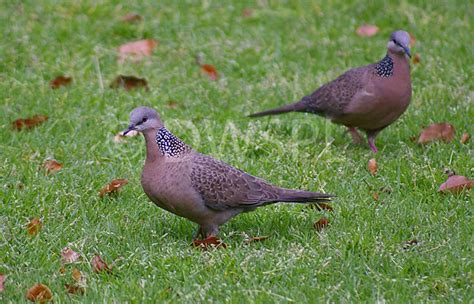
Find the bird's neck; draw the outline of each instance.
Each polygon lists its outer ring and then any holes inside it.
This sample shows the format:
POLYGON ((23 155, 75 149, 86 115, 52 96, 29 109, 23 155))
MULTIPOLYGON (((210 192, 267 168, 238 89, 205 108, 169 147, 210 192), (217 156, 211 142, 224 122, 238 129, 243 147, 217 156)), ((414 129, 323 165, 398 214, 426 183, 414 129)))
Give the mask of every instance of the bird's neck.
POLYGON ((375 65, 375 73, 380 77, 387 78, 391 77, 396 73, 406 73, 410 71, 409 63, 405 54, 401 54, 393 52, 389 50, 384 58, 375 65))
POLYGON ((146 158, 145 163, 153 163, 160 160, 164 158, 164 155, 161 153, 155 140, 158 129, 148 129, 150 130, 145 130, 143 133, 145 139, 146 145, 146 158))
POLYGON ((155 162, 167 158, 178 158, 183 156, 193 150, 177 137, 166 129, 165 126, 157 129, 152 129, 144 131, 144 135, 146 143, 146 147, 147 153, 146 158, 146 162, 155 162))

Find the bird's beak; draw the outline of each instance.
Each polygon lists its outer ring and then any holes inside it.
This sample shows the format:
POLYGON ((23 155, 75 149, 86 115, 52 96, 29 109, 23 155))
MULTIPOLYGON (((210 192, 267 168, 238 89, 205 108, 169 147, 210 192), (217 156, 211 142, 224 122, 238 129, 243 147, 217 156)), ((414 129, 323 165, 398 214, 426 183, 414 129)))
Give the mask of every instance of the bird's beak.
POLYGON ((131 124, 130 124, 128 128, 123 132, 123 136, 124 136, 128 133, 134 130, 135 130, 135 125, 131 124))
POLYGON ((407 55, 411 58, 411 55, 410 50, 408 46, 401 45, 401 46, 407 55))

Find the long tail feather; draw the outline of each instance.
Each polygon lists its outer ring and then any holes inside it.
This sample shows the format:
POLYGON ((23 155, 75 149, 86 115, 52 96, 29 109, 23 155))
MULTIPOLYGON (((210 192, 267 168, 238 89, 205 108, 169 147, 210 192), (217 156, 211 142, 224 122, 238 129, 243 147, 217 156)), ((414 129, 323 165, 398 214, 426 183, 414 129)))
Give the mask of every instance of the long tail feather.
POLYGON ((303 110, 304 109, 304 105, 300 102, 296 102, 296 103, 286 105, 276 108, 256 113, 250 115, 247 117, 259 117, 269 115, 274 115, 303 110))

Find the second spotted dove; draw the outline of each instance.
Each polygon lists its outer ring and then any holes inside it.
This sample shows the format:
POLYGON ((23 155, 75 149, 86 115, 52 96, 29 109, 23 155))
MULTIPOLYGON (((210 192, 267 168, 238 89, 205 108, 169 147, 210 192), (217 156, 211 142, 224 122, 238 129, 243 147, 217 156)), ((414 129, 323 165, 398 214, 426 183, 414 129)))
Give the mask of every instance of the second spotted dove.
POLYGON ((204 237, 216 236, 219 227, 235 216, 243 212, 251 211, 259 207, 279 202, 310 203, 317 203, 330 200, 332 195, 306 191, 281 188, 273 185, 262 179, 250 175, 223 162, 197 152, 166 129, 157 112, 151 108, 139 107, 130 112, 130 125, 124 133, 134 130, 143 133, 146 144, 146 158, 141 178, 141 183, 145 193, 156 205, 170 212, 188 219, 199 225, 198 234, 204 237))
POLYGON ((270 110, 250 115, 252 117, 280 114, 290 112, 307 112, 323 116, 335 123, 346 126, 355 142, 361 142, 361 137, 356 129, 363 130, 367 135, 370 148, 376 153, 375 139, 379 132, 397 120, 405 111, 409 105, 412 93, 409 62, 407 58, 411 56, 409 47, 410 37, 407 32, 399 30, 392 33, 387 44, 387 55, 377 63, 349 70, 334 80, 322 86, 310 95, 303 97, 300 101, 270 110))

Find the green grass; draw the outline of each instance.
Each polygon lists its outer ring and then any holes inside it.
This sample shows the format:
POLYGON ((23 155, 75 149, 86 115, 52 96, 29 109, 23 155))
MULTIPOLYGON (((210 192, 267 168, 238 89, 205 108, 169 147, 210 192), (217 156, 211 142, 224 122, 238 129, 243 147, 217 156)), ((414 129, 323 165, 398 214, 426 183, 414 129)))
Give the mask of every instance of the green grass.
POLYGON ((474 178, 473 143, 459 144, 461 132, 474 133, 473 81, 474 62, 472 36, 474 8, 470 1, 393 1, 389 3, 350 1, 322 1, 318 4, 304 1, 161 1, 157 4, 126 4, 121 1, 5 1, 0 4, 0 183, 0 272, 8 275, 0 302, 24 302, 26 290, 38 281, 52 288, 55 303, 84 302, 259 302, 467 302, 473 301, 473 192, 460 195, 439 195, 436 188, 445 180, 444 167, 474 178), (202 253, 190 247, 195 225, 153 206, 142 192, 139 180, 145 149, 142 138, 133 138, 126 144, 114 144, 112 136, 127 126, 128 113, 139 104, 157 108, 169 129, 195 148, 281 186, 321 191, 337 194, 333 213, 321 212, 298 205, 274 205, 235 218, 221 229, 221 236, 229 248, 202 253), (373 178, 365 167, 373 154, 368 148, 353 146, 343 129, 309 113, 250 120, 244 115, 294 101, 348 69, 373 62, 384 55, 386 40, 391 31, 399 28, 412 32, 418 41, 412 51, 421 55, 421 63, 412 68, 413 100, 406 114, 378 136, 378 174, 373 178), (116 49, 120 44, 144 38, 154 38, 161 41, 148 63, 117 65, 116 49), (81 254, 81 262, 76 265, 87 277, 86 295, 69 297, 63 285, 70 282, 71 265, 60 275, 60 251, 67 245, 81 254), (432 122, 451 122, 457 129, 456 140, 449 144, 435 143, 421 148, 408 139, 432 122), (128 92, 107 88, 118 73, 147 78, 151 90, 128 92), (11 121, 36 114, 47 114, 51 119, 33 131, 12 132, 11 121), (127 178, 130 182, 116 198, 99 199, 98 190, 114 178, 127 178), (217 68, 221 79, 215 83, 203 76, 194 62, 197 53, 217 68), (88 261, 98 252, 113 268, 113 274, 93 274, 88 261), (51 91, 48 82, 60 73, 75 77, 72 86, 51 91), (372 38, 360 38, 354 32, 363 23, 377 24, 382 31, 372 38), (39 168, 49 156, 64 164, 64 170, 48 176, 39 168), (25 227, 31 217, 41 217, 44 229, 34 238, 27 235, 25 227), (123 24, 119 17, 133 11, 145 17, 139 24, 123 24), (322 216, 328 217, 331 225, 319 235, 311 226, 322 216), (247 236, 269 235, 268 241, 246 245, 242 242, 247 236), (247 7, 255 9, 252 18, 242 18, 242 10, 247 7), (418 244, 404 250, 405 241, 416 239, 418 244), (178 103, 176 110, 164 106, 170 99, 178 103), (381 193, 378 203, 371 197, 375 191, 381 193))

